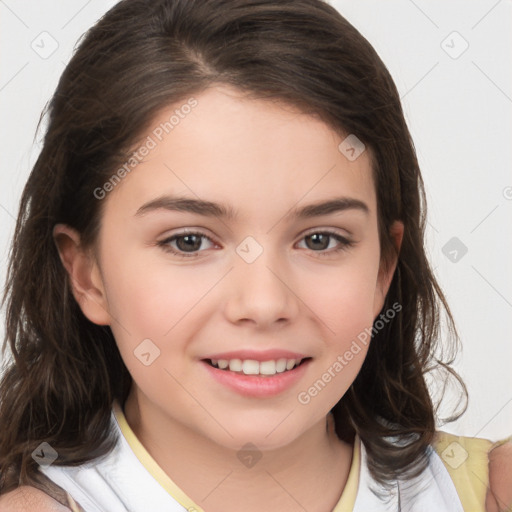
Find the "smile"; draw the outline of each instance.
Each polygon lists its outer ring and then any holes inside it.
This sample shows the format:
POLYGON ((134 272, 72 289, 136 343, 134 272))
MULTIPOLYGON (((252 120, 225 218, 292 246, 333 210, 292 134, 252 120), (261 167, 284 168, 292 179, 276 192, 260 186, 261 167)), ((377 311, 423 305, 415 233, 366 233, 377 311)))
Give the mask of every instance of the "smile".
POLYGON ((262 360, 233 358, 225 359, 218 359, 210 358, 201 360, 201 364, 214 384, 246 397, 263 399, 272 397, 295 388, 303 377, 312 360, 311 356, 302 358, 283 358, 262 360))
POLYGON ((207 360, 212 367, 220 369, 246 375, 272 376, 280 373, 284 373, 292 370, 300 365, 304 361, 310 358, 298 359, 293 359, 279 358, 281 359, 274 360, 258 361, 250 359, 240 360, 242 359, 218 359, 220 360, 212 359, 207 360))

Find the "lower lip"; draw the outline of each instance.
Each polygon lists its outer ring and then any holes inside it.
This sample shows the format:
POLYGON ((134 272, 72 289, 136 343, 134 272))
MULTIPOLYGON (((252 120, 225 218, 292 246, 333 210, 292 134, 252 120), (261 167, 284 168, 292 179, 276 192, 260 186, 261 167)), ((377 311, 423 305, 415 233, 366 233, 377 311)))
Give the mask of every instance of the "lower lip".
POLYGON ((308 359, 292 370, 287 371, 270 376, 265 376, 247 375, 219 369, 212 366, 205 361, 200 361, 214 379, 218 382, 244 396, 263 398, 275 396, 293 387, 304 374, 308 365, 312 361, 308 359))

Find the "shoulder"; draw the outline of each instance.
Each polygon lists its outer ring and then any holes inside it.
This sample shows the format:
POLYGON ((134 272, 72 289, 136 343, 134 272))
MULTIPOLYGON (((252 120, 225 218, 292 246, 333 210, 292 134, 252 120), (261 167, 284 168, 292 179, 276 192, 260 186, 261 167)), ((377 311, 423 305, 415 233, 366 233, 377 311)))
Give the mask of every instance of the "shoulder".
POLYGON ((39 512, 69 512, 70 509, 64 506, 52 498, 42 491, 34 487, 26 486, 22 486, 1 496, 0 497, 0 510, 3 512, 30 512, 36 510, 39 512))
POLYGON ((449 472, 451 476, 460 481, 463 477, 486 481, 488 472, 488 455, 493 446, 492 442, 486 439, 470 437, 459 436, 438 430, 435 435, 433 446, 442 460, 449 472))
POLYGON ((436 433, 435 440, 433 446, 442 460, 456 488, 465 510, 481 510, 487 512, 502 512, 510 510, 512 503, 512 438, 496 443, 486 439, 458 436, 441 431, 436 433))
POLYGON ((503 510, 509 510, 512 504, 512 439, 502 443, 498 443, 489 451, 489 489, 486 499, 486 512, 500 512, 503 510))

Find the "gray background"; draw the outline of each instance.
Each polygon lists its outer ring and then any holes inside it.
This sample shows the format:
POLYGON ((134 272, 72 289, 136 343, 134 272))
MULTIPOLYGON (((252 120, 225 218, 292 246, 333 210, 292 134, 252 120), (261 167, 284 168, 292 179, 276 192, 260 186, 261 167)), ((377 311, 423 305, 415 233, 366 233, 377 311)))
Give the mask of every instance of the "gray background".
MULTIPOLYGON (((392 73, 401 95, 407 120, 417 148, 429 200, 428 250, 436 273, 446 293, 460 332, 463 348, 456 365, 466 382, 470 393, 469 409, 460 421, 445 426, 444 430, 465 435, 497 439, 512 434, 512 346, 510 334, 512 325, 511 226, 512 208, 511 144, 512 140, 512 2, 508 0, 434 0, 339 0, 331 2, 375 47, 392 73)), ((9 241, 12 235, 21 191, 40 148, 41 134, 34 135, 40 113, 50 97, 79 37, 115 2, 104 0, 0 0, 0 139, 3 143, 0 165, 0 257, 2 261, 0 279, 4 282, 9 241)), ((457 398, 450 395, 448 404, 457 398)))

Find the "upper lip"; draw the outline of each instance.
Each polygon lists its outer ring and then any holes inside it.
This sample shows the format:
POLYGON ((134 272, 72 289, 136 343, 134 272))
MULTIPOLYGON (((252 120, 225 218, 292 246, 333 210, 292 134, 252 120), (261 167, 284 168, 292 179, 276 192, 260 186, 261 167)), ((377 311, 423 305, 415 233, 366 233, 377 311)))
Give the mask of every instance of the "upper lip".
POLYGON ((263 361, 285 359, 294 359, 301 360, 310 357, 306 355, 286 350, 274 349, 260 351, 245 349, 247 350, 240 350, 220 353, 212 354, 202 359, 217 360, 231 360, 233 359, 263 361))

